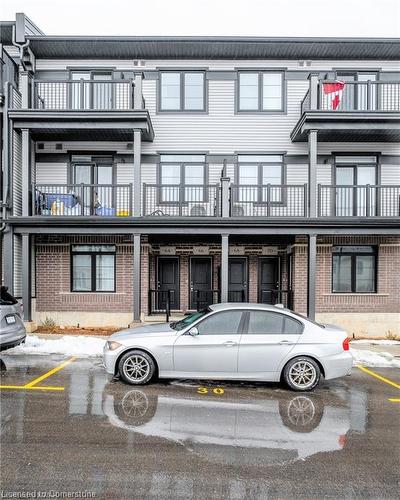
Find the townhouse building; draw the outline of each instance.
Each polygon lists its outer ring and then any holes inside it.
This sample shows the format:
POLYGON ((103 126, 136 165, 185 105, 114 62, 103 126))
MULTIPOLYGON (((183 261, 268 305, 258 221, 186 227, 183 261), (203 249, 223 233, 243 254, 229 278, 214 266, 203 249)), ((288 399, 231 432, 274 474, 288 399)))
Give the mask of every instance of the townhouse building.
POLYGON ((59 324, 126 326, 133 321, 147 321, 168 310, 176 316, 222 300, 280 303, 319 321, 340 323, 351 333, 369 335, 400 334, 400 39, 187 37, 96 37, 46 36, 22 13, 14 21, 1 23, 2 62, 2 223, 3 283, 23 299, 25 322, 39 323, 49 316, 59 324))

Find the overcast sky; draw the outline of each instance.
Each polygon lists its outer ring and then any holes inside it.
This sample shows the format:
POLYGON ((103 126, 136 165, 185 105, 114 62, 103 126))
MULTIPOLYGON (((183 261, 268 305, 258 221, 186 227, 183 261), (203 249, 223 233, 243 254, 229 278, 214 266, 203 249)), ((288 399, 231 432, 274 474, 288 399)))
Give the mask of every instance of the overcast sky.
POLYGON ((48 35, 214 35, 273 36, 345 36, 400 37, 400 0, 106 0, 0 0, 0 20, 11 20, 15 18, 15 12, 24 12, 48 35))

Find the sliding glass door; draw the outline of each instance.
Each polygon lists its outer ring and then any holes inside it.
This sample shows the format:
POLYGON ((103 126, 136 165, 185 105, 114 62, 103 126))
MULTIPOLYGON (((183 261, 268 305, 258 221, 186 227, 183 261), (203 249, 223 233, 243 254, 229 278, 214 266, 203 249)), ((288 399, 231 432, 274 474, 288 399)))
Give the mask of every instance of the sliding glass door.
POLYGON ((336 164, 336 216, 371 216, 376 214, 376 194, 374 186, 376 185, 377 170, 376 165, 364 165, 360 164, 346 165, 336 164))

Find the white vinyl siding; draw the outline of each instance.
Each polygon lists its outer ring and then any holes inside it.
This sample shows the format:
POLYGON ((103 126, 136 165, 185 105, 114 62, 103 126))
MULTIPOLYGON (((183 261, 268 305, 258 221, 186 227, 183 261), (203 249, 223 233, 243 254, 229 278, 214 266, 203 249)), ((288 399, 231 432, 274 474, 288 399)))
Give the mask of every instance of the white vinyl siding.
MULTIPOLYGON (((355 66, 359 70, 371 68, 371 60, 368 59, 355 61, 351 60, 311 60, 309 66, 301 67, 296 59, 282 60, 255 59, 253 60, 216 60, 185 59, 181 60, 177 59, 146 60, 146 66, 141 69, 146 70, 152 70, 158 68, 186 68, 193 69, 194 66, 201 68, 207 68, 211 70, 234 70, 238 67, 243 68, 269 68, 284 67, 290 70, 311 71, 331 71, 335 68, 354 70, 355 66)), ((132 59, 36 59, 36 71, 47 70, 65 70, 72 67, 80 68, 85 67, 89 67, 93 69, 100 68, 103 70, 107 68, 114 71, 133 71, 132 59)), ((382 71, 398 71, 399 67, 399 62, 395 60, 391 61, 378 60, 374 62, 373 66, 379 67, 382 71)), ((18 50, 12 46, 8 48, 14 53, 18 55, 18 50)))
POLYGON ((156 135, 153 143, 143 143, 143 153, 154 153, 160 150, 165 151, 194 151, 201 150, 217 153, 240 151, 285 151, 303 154, 307 153, 307 144, 292 144, 289 135, 297 122, 300 114, 300 103, 308 88, 308 81, 288 81, 287 114, 272 115, 266 114, 235 114, 235 81, 209 81, 208 114, 201 115, 181 114, 156 114, 156 80, 144 80, 143 86, 146 106, 150 113, 156 135))
POLYGON ((381 184, 384 185, 395 185, 400 186, 400 164, 395 165, 395 164, 390 165, 388 164, 383 164, 385 165, 381 165, 381 184))
POLYGON ((36 163, 36 184, 62 184, 67 184, 68 180, 68 163, 43 163, 39 162, 41 163, 36 163))

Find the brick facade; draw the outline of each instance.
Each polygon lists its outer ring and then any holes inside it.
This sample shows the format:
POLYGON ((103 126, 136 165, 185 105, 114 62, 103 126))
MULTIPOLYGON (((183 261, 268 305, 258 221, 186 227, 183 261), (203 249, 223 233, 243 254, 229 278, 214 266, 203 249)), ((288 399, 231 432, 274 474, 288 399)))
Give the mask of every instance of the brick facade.
MULTIPOLYGON (((67 311, 129 313, 133 311, 133 243, 131 235, 109 236, 37 236, 36 241, 36 311, 67 311), (72 244, 116 244, 116 293, 87 293, 71 292, 71 262, 70 249, 72 244)), ((398 279, 398 270, 400 266, 400 238, 393 237, 348 236, 344 237, 319 237, 317 241, 317 313, 341 313, 345 312, 368 313, 398 313, 400 309, 400 285, 398 279), (335 294, 331 293, 332 267, 332 245, 376 245, 378 249, 378 272, 377 293, 367 294, 335 294)), ((307 313, 307 238, 297 237, 294 245, 278 245, 281 273, 281 289, 288 289, 288 263, 290 251, 292 264, 291 279, 293 294, 293 308, 298 312, 307 313)), ((195 247, 208 246, 208 255, 212 258, 213 282, 213 289, 219 289, 218 278, 221 259, 221 246, 215 243, 194 244, 176 243, 168 243, 175 248, 175 255, 180 259, 180 311, 189 311, 190 257, 197 255, 195 247)), ((156 289, 156 276, 157 258, 160 254, 160 244, 150 244, 144 235, 141 247, 141 311, 144 316, 149 315, 149 289, 156 289)), ((263 247, 268 245, 254 244, 242 245, 243 250, 240 255, 246 256, 248 260, 248 294, 250 302, 258 302, 259 259, 263 256, 263 247)))
POLYGON ((133 307, 133 245, 129 237, 121 236, 116 237, 106 236, 60 236, 43 236, 36 238, 36 311, 42 311, 131 312, 133 307), (71 292, 71 244, 116 244, 116 293, 93 293, 71 292))
MULTIPOLYGON (((380 237, 364 236, 345 236, 341 237, 318 237, 317 244, 316 309, 321 313, 331 312, 340 313, 346 312, 369 313, 377 312, 384 313, 398 313, 400 309, 400 284, 398 278, 398 271, 400 267, 400 237, 394 237, 384 236, 380 237), (377 293, 332 293, 332 245, 374 245, 378 247, 377 272, 377 293)), ((306 239, 298 238, 293 246, 293 253, 294 267, 293 272, 294 306, 295 310, 302 313, 307 312, 307 246, 306 239)))

